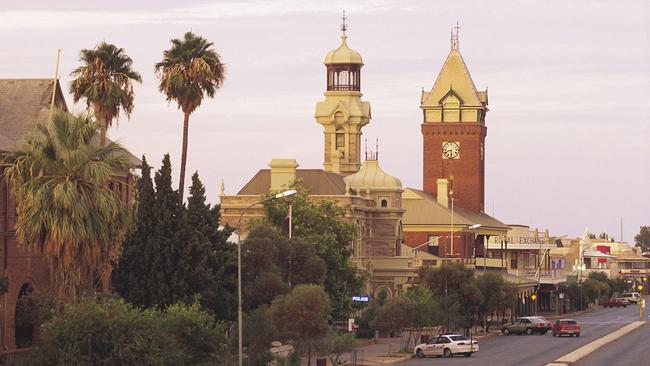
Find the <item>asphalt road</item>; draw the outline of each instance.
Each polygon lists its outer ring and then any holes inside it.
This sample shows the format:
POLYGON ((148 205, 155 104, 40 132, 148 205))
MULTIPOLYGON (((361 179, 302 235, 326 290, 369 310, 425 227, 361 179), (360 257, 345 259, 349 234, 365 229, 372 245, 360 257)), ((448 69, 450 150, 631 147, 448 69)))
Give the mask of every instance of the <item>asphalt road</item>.
MULTIPOLYGON (((601 309, 583 314, 574 318, 581 326, 581 337, 552 337, 550 332, 545 335, 513 335, 505 336, 501 335, 488 337, 479 341, 480 351, 469 358, 458 356, 450 359, 438 358, 412 359, 398 364, 403 366, 420 365, 452 365, 456 366, 469 365, 490 366, 527 365, 544 365, 631 322, 638 320, 639 315, 637 306, 629 306, 625 308, 615 308, 601 309)), ((635 335, 640 332, 649 332, 649 327, 645 326, 640 330, 630 335, 636 338, 635 344, 641 344, 645 338, 647 350, 647 338, 635 335)), ((627 364, 608 361, 602 365, 610 366, 627 364)), ((646 360, 650 360, 650 351, 645 350, 646 360)), ((626 343, 622 352, 629 347, 626 343)), ((592 365, 592 363, 585 363, 584 365, 592 365)))
MULTIPOLYGON (((650 325, 646 324, 636 330, 607 345, 592 353, 575 364, 577 366, 614 366, 618 365, 633 366, 645 366, 650 364, 650 349, 647 344, 650 337, 650 325)), ((646 312, 646 321, 650 321, 646 312)))

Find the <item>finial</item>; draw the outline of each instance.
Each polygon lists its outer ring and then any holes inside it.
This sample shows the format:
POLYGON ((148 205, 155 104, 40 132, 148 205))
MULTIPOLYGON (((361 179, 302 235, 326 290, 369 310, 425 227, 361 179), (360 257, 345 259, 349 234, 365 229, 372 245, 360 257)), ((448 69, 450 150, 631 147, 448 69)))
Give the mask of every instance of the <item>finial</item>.
POLYGON ((368 142, 366 137, 365 140, 365 160, 368 160, 368 142))
POLYGON ((375 159, 376 160, 378 161, 378 137, 376 140, 376 144, 375 159))
POLYGON ((451 36, 451 48, 456 50, 459 49, 459 31, 461 27, 459 25, 459 21, 457 20, 456 26, 452 27, 451 36), (455 29, 455 35, 453 29, 455 29))
POLYGON ((221 180, 220 191, 220 196, 225 196, 225 186, 224 179, 221 180))
POLYGON ((347 19, 345 15, 345 10, 343 10, 342 21, 341 26, 340 28, 344 36, 346 35, 347 27, 347 19))

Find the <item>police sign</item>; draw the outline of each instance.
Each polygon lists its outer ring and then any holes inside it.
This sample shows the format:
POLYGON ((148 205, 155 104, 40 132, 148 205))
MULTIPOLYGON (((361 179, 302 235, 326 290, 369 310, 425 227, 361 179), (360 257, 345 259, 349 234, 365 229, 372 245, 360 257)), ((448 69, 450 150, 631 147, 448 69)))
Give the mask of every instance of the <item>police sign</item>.
POLYGON ((359 296, 352 296, 352 301, 355 302, 369 302, 369 296, 367 295, 361 295, 359 296))

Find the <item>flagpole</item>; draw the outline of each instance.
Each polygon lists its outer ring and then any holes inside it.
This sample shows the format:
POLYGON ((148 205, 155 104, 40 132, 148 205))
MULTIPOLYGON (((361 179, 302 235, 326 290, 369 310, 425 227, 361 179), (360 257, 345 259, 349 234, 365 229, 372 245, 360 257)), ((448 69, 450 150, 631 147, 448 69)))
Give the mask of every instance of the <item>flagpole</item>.
POLYGON ((54 109, 55 97, 57 89, 58 79, 58 73, 60 57, 61 50, 59 48, 57 51, 57 57, 56 62, 54 79, 52 96, 51 101, 49 115, 49 119, 50 123, 52 121, 53 109, 54 109))

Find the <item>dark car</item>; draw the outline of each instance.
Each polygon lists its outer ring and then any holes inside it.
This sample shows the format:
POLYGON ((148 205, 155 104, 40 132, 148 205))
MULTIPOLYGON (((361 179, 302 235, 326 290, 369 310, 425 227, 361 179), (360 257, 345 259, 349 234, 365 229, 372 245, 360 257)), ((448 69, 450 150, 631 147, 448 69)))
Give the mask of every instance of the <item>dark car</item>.
POLYGON ((580 337, 581 329, 579 325, 575 320, 571 319, 561 319, 556 321, 552 328, 552 336, 559 336, 566 335, 580 337))
POLYGON ((541 317, 524 317, 516 319, 512 322, 504 324, 501 330, 504 335, 508 335, 512 333, 525 334, 530 335, 534 333, 546 334, 552 327, 550 323, 541 317))

